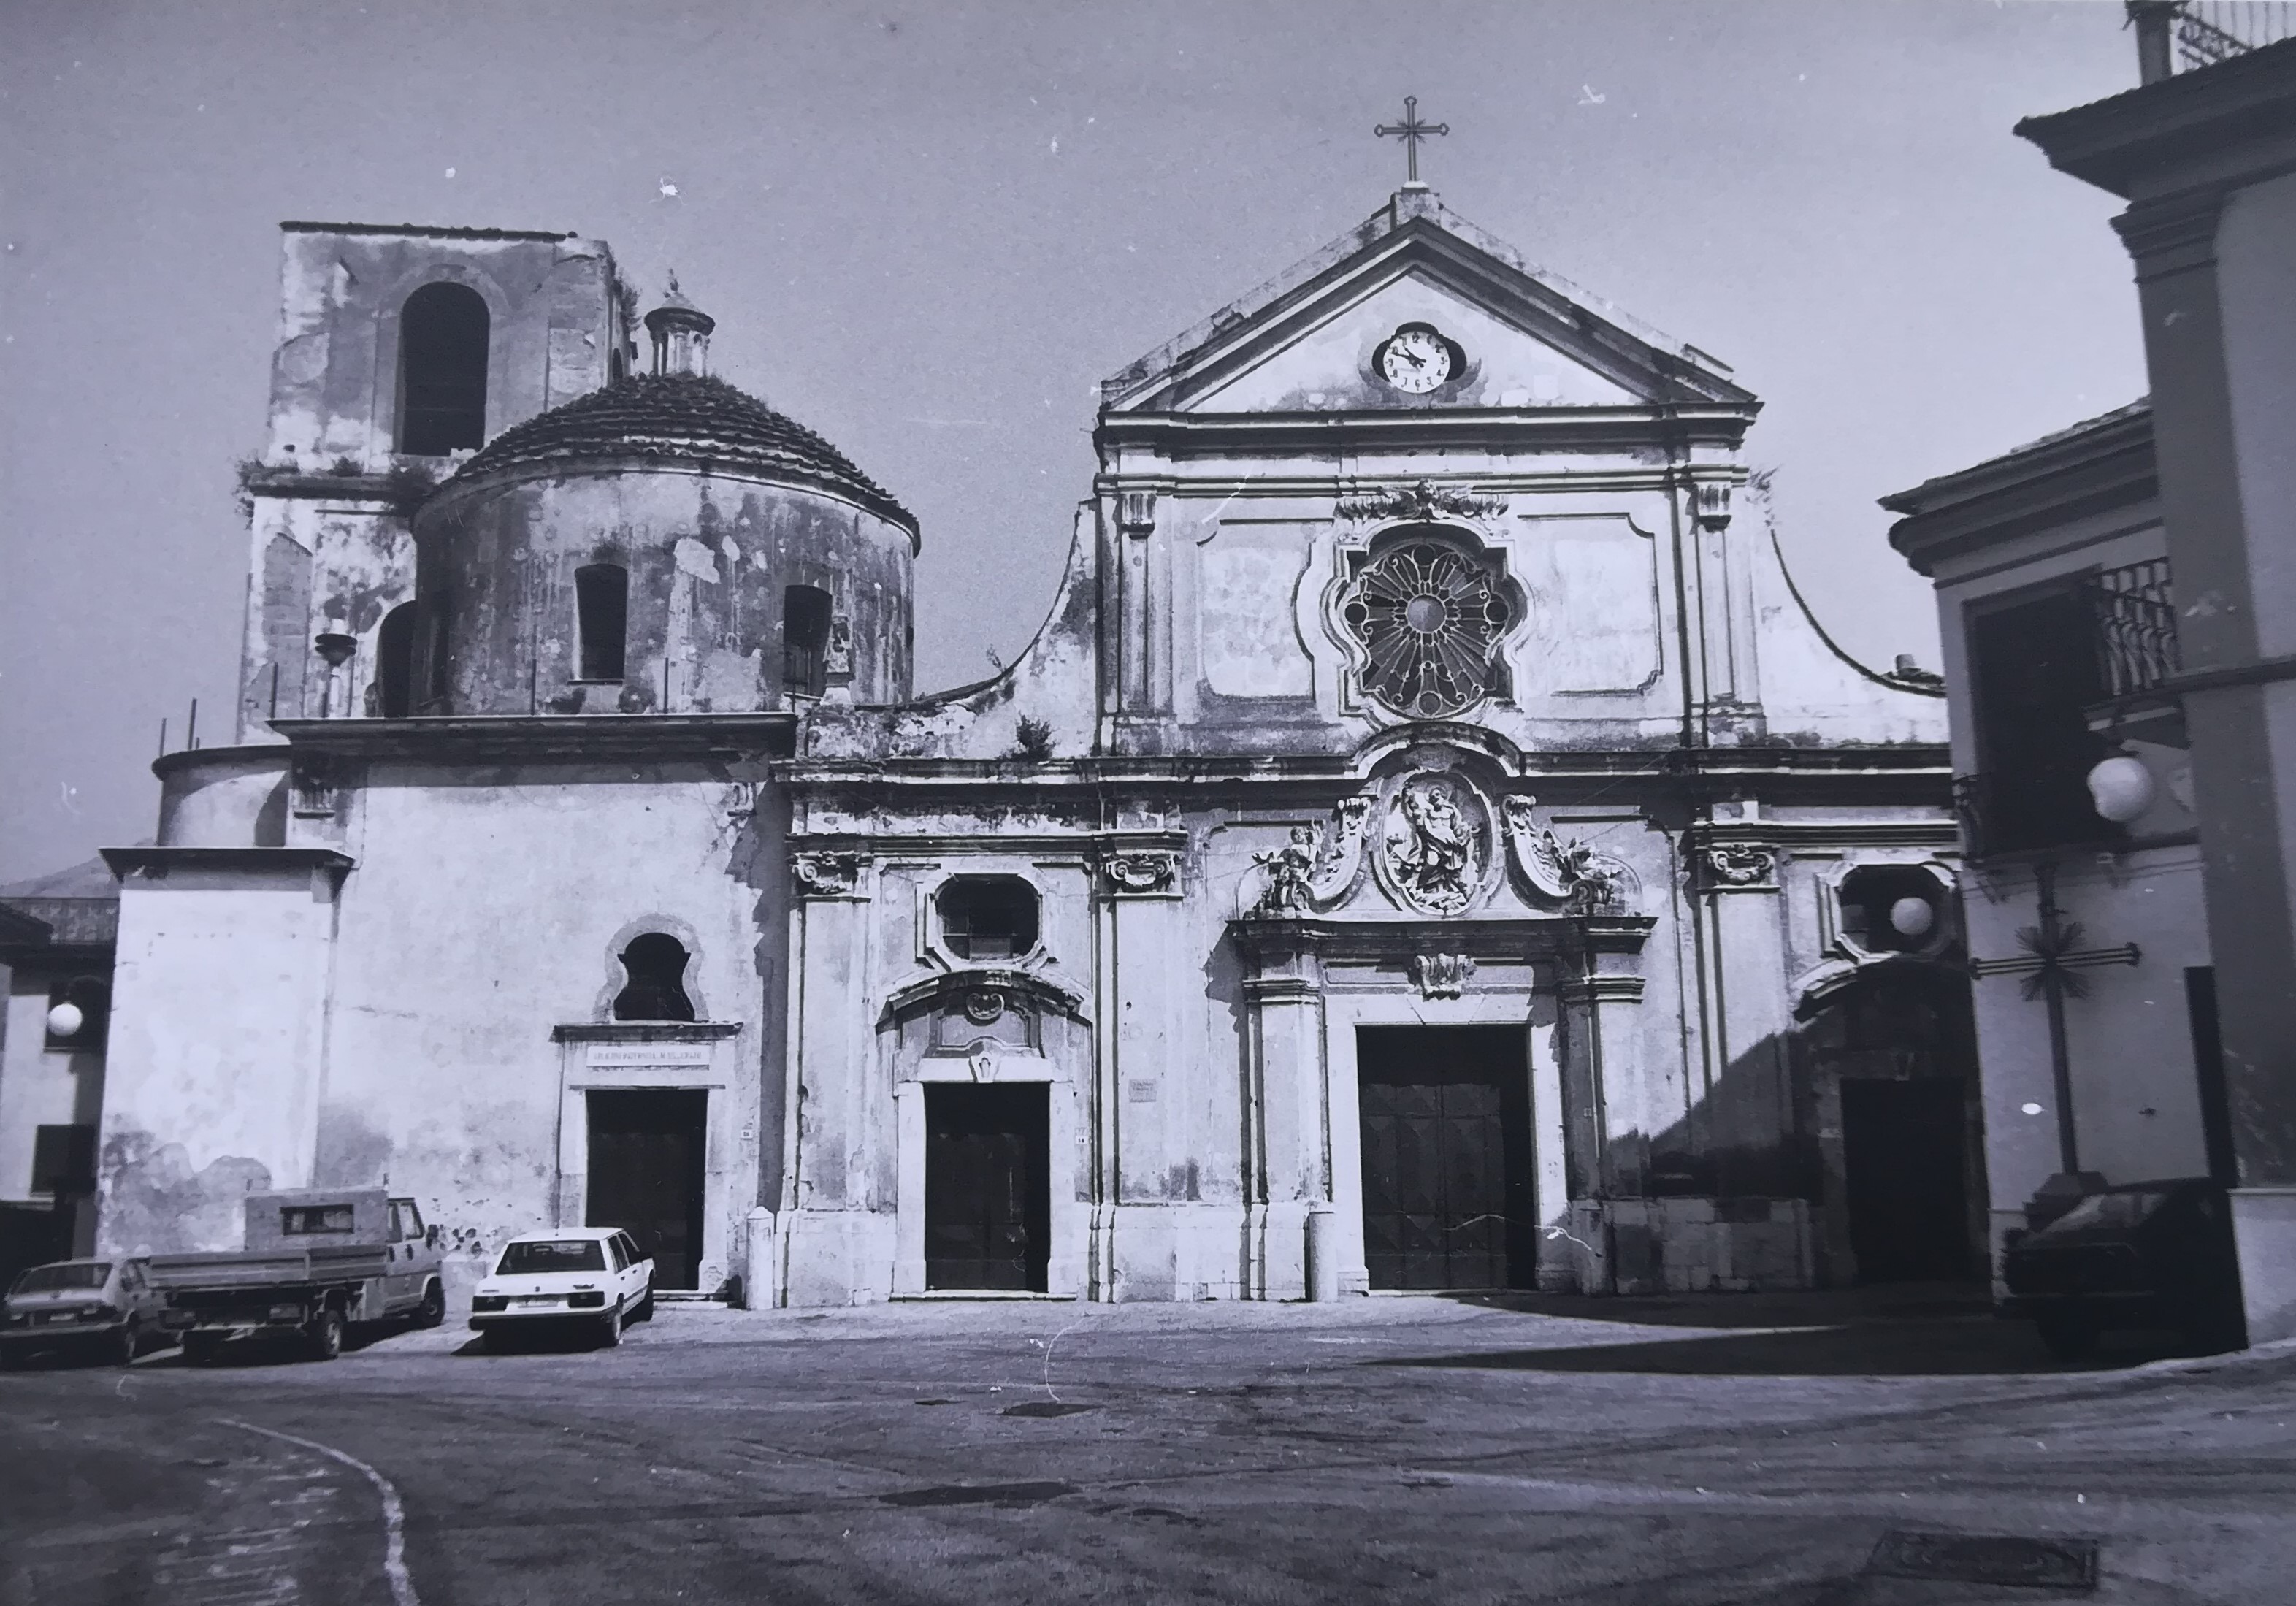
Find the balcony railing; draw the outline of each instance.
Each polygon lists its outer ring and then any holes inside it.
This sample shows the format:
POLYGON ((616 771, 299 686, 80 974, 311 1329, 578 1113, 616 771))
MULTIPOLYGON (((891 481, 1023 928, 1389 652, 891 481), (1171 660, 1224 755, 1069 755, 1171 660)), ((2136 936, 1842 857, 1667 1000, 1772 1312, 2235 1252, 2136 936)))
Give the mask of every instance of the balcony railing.
POLYGON ((2165 557, 2105 570, 2091 578, 2086 589, 2095 622, 2100 670, 2110 699, 2121 699, 2151 691, 2178 673, 2181 664, 2169 566, 2165 557))
POLYGON ((2144 82, 2211 67, 2253 50, 2296 37, 2296 4, 2287 0, 2129 0, 2128 10, 2137 32, 2141 74, 2144 82))

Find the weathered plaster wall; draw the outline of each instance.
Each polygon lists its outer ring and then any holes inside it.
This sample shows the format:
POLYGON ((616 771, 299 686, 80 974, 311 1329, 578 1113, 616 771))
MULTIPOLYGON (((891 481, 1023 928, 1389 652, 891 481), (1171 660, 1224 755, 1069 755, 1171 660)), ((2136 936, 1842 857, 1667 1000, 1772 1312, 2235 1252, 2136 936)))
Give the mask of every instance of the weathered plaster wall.
POLYGON ((326 1007, 336 914, 330 874, 299 858, 130 872, 123 880, 100 1151, 101 1244, 106 1253, 239 1248, 242 1196, 250 1189, 304 1187, 311 1181, 316 1108, 324 1077, 326 1007))
POLYGON ((406 298, 429 283, 459 283, 480 295, 490 310, 486 436, 605 384, 628 337, 612 258, 603 242, 478 231, 395 231, 294 225, 284 231, 280 344, 274 358, 268 441, 259 462, 245 467, 250 512, 250 583, 237 719, 240 742, 270 741, 269 717, 316 717, 331 694, 332 715, 373 714, 379 627, 386 614, 414 597, 415 552, 390 471, 443 472, 448 460, 399 455, 399 315, 406 298), (355 636, 353 657, 332 675, 313 645, 322 631, 355 636))
POLYGON ((490 231, 344 229, 292 225, 283 231, 280 343, 274 359, 267 463, 325 473, 338 457, 348 456, 372 471, 389 467, 398 429, 398 321, 406 299, 428 283, 465 284, 487 301, 490 316, 486 435, 490 438, 514 423, 607 383, 611 352, 625 340, 612 256, 603 242, 490 231))
POLYGON ((457 1291, 510 1233, 550 1225, 580 1207, 580 1178, 561 1176, 561 1125, 568 1080, 589 1076, 582 1048, 553 1041, 555 1028, 604 1022, 624 979, 618 955, 638 930, 667 931, 689 949, 686 987, 700 1020, 739 1024, 704 1071, 616 1075, 597 1086, 711 1086, 710 1169, 701 1285, 714 1289, 740 1265, 743 1218, 759 1197, 758 1151, 778 1127, 782 908, 775 869, 763 862, 751 822, 759 791, 724 766, 685 764, 420 766, 377 762, 345 791, 345 843, 360 862, 345 883, 329 1026, 327 1073, 316 1118, 316 1177, 330 1184, 378 1184, 414 1194, 454 1241, 457 1291))
POLYGON ((422 606, 447 635, 445 707, 431 710, 490 714, 744 712, 784 707, 783 630, 785 586, 814 585, 832 594, 832 642, 844 641, 843 657, 831 656, 830 695, 867 703, 901 701, 910 692, 909 603, 914 544, 907 531, 832 497, 722 475, 633 464, 576 475, 461 485, 426 507, 418 520, 422 606), (615 684, 580 681, 574 572, 592 561, 621 565, 630 575, 626 675, 615 684))

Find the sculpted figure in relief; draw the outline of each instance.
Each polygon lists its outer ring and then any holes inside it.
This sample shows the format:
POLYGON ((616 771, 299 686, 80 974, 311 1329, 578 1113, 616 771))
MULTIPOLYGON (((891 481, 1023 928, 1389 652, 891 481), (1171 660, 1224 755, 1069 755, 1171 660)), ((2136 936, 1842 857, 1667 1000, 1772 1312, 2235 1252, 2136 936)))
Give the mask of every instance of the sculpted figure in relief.
POLYGON ((1253 863, 1267 872, 1267 885, 1252 913, 1265 916, 1306 914, 1310 905, 1310 884, 1317 856, 1320 833, 1312 826, 1294 826, 1285 845, 1270 852, 1254 853, 1253 863))
POLYGON ((1472 901, 1479 878, 1479 826, 1464 813, 1447 778, 1422 775, 1398 789, 1390 812, 1386 840, 1388 867, 1396 883, 1410 901, 1436 913, 1457 914, 1472 901))

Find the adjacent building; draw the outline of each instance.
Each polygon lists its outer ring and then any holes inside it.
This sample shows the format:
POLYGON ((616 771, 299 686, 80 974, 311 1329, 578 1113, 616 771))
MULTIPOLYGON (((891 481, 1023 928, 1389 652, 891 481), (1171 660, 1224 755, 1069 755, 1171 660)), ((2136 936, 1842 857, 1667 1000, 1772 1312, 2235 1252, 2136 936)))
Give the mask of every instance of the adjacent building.
POLYGON ((2062 1187, 2206 1173, 2228 1183, 2250 1340, 2296 1335, 2296 576, 2288 538, 2296 503, 2296 45, 2267 11, 2133 1, 2144 83, 2128 94, 2019 126, 2059 168, 2130 201, 2115 224, 2136 264, 2151 381, 2150 399, 1891 498, 1897 547, 1938 583, 1955 721, 1954 751, 1972 864, 1964 893, 1977 981, 1997 1225, 2021 1219, 2022 1201, 2054 1173, 2062 1187))

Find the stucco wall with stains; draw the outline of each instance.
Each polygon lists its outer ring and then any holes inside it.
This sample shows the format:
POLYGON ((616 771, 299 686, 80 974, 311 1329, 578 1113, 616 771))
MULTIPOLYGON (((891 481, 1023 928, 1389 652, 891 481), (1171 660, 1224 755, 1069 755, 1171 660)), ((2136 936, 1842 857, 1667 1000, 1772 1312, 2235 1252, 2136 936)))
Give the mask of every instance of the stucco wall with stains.
POLYGON ((422 692, 425 712, 498 714, 752 712, 790 706, 784 681, 783 629, 786 587, 812 586, 829 593, 832 614, 825 689, 829 698, 878 703, 905 700, 911 688, 909 604, 914 541, 907 530, 837 498, 722 473, 610 462, 578 474, 460 482, 425 508, 416 520, 422 609, 445 642, 443 664, 422 692), (616 682, 582 681, 575 570, 594 562, 622 567, 628 574, 625 673, 616 682))

